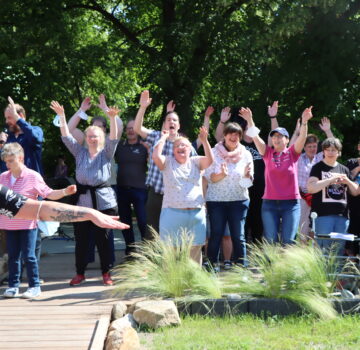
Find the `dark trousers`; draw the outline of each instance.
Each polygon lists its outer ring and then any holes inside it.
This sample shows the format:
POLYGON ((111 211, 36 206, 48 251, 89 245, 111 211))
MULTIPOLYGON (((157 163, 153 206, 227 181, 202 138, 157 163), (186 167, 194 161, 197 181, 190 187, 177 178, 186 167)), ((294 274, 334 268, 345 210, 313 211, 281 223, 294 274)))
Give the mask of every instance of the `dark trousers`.
MULTIPOLYGON (((112 254, 109 242, 109 230, 97 226, 90 221, 86 221, 82 222, 74 222, 75 248, 75 258, 76 270, 77 274, 84 274, 88 263, 89 234, 90 232, 94 232, 95 243, 100 259, 102 273, 108 273, 112 265, 112 260, 111 258, 112 254)), ((101 212, 110 215, 117 215, 117 208, 113 208, 105 210, 101 210, 101 212)))
POLYGON ((137 224, 143 240, 146 236, 146 209, 147 193, 147 189, 143 189, 139 188, 118 186, 117 189, 117 195, 119 215, 122 222, 128 224, 130 228, 122 231, 126 245, 126 256, 134 250, 133 244, 135 243, 135 237, 133 229, 132 220, 132 206, 133 206, 137 221, 137 224))
POLYGON ((253 186, 249 188, 250 204, 246 219, 245 228, 245 234, 247 242, 250 243, 250 236, 253 243, 262 241, 263 237, 263 224, 261 218, 262 199, 263 193, 263 189, 253 188, 253 186))
POLYGON ((146 205, 147 228, 146 232, 146 236, 145 238, 150 240, 154 238, 154 234, 153 229, 159 234, 159 226, 160 216, 162 205, 163 195, 155 192, 153 188, 149 187, 148 193, 148 197, 146 205))

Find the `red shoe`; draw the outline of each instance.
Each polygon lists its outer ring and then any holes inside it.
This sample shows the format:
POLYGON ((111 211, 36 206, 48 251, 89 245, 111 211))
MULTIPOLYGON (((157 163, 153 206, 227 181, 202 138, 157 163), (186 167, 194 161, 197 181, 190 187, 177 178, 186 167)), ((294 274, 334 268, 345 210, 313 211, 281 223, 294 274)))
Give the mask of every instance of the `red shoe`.
POLYGON ((103 284, 106 286, 112 286, 113 284, 113 282, 111 278, 109 273, 104 273, 103 275, 102 273, 103 280, 103 284))
POLYGON ((74 286, 79 285, 83 282, 86 281, 85 276, 83 275, 77 274, 75 277, 74 276, 70 282, 70 286, 74 286))

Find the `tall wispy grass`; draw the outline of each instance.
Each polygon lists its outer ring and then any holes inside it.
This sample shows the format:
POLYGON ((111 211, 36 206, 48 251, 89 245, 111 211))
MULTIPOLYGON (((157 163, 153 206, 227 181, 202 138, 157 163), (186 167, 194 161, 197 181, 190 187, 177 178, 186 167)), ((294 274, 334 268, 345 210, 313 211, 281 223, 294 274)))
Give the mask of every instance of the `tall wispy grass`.
POLYGON ((132 254, 133 260, 130 262, 116 268, 114 276, 117 281, 114 291, 116 295, 124 295, 133 293, 149 297, 153 297, 174 298, 180 301, 189 301, 210 298, 221 298, 220 281, 212 274, 203 270, 201 266, 190 258, 190 252, 193 240, 191 235, 184 231, 175 246, 171 241, 161 241, 157 235, 155 240, 143 242, 136 246, 137 252, 132 254))
POLYGON ((237 267, 222 277, 222 287, 225 292, 237 293, 250 296, 260 296, 272 298, 280 298, 290 300, 298 304, 307 310, 318 315, 322 318, 333 318, 337 315, 328 297, 334 286, 334 277, 332 281, 330 275, 336 272, 335 257, 326 258, 318 248, 311 246, 306 246, 299 244, 283 247, 279 245, 272 245, 265 243, 260 246, 251 246, 251 252, 249 256, 249 265, 257 268, 259 273, 255 274, 248 270, 237 267))

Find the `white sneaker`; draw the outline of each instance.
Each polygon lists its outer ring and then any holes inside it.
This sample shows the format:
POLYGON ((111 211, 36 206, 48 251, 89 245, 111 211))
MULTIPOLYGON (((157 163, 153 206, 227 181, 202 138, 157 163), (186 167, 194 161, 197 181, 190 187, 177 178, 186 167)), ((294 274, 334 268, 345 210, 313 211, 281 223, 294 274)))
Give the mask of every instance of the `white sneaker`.
POLYGON ((19 288, 13 287, 11 288, 7 288, 3 294, 4 297, 7 298, 14 298, 18 296, 19 294, 19 288))
POLYGON ((21 297, 23 298, 30 299, 35 298, 41 295, 41 288, 39 287, 29 287, 26 292, 23 293, 21 297))

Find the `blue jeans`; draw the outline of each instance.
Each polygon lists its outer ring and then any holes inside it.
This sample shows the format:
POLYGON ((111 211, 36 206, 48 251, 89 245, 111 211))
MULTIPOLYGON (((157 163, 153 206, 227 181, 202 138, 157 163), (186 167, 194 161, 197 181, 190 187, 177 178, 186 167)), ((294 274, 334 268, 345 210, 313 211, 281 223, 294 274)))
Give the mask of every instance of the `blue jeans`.
POLYGON ((21 259, 25 262, 29 286, 30 287, 35 287, 39 286, 39 275, 38 262, 35 253, 35 248, 38 229, 18 230, 6 230, 7 238, 7 249, 9 258, 8 262, 9 276, 9 287, 18 287, 20 283, 21 259))
POLYGON ((130 228, 122 231, 126 245, 126 255, 128 255, 133 249, 132 245, 135 243, 135 239, 132 222, 132 206, 133 206, 137 221, 137 224, 143 240, 146 234, 146 209, 147 193, 147 189, 143 189, 131 187, 118 186, 117 191, 118 209, 120 218, 122 222, 128 224, 130 228))
POLYGON ((226 223, 228 224, 233 246, 233 258, 235 262, 245 265, 247 264, 246 259, 246 244, 244 228, 247 213, 249 206, 249 200, 243 201, 232 201, 226 202, 218 201, 220 202, 211 201, 207 202, 207 208, 209 216, 210 226, 210 236, 208 244, 208 257, 211 263, 216 263, 218 259, 219 251, 222 238, 225 232, 226 223))
MULTIPOLYGON (((349 219, 345 217, 336 215, 331 215, 327 216, 319 216, 315 221, 315 228, 316 234, 320 235, 329 234, 332 232, 341 233, 346 233, 349 225, 349 219)), ((336 253, 342 255, 345 245, 345 241, 343 240, 317 239, 318 246, 324 250, 329 249, 332 244, 337 244, 338 248, 336 253)))
POLYGON ((281 219, 281 244, 293 244, 299 224, 301 211, 300 204, 300 200, 270 200, 264 199, 262 206, 262 218, 264 230, 264 238, 270 243, 274 243, 279 242, 280 221, 281 219))

